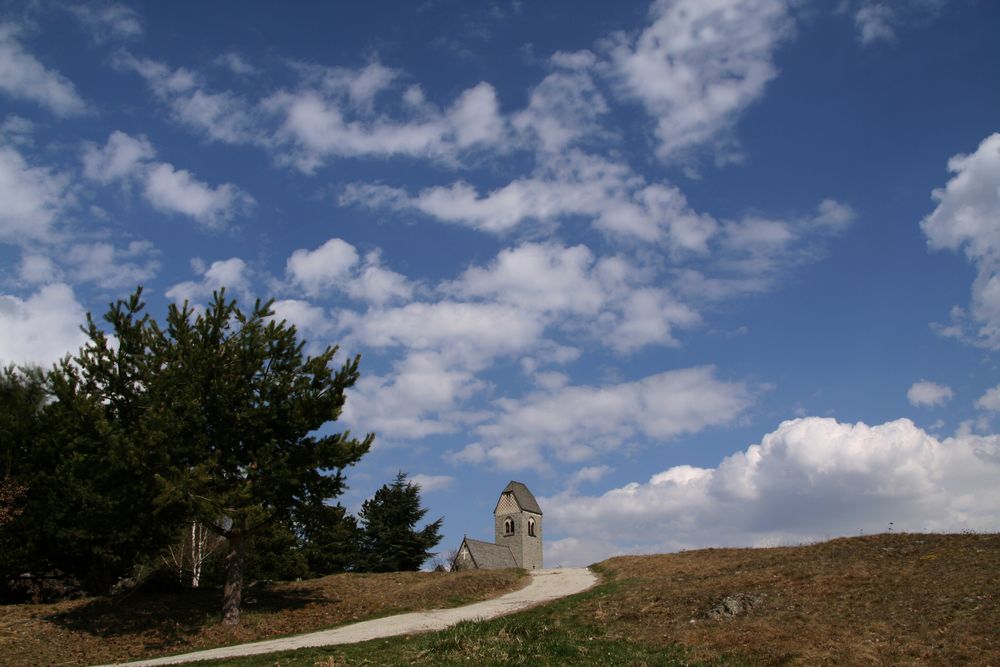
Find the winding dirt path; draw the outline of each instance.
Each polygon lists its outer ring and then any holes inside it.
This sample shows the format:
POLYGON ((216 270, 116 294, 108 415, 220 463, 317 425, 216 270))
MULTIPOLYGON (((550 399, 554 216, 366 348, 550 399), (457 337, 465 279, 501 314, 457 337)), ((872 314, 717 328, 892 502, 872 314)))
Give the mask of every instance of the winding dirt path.
POLYGON ((403 614, 351 624, 333 629, 271 640, 236 645, 140 661, 119 664, 139 666, 165 665, 270 653, 305 648, 354 643, 380 638, 441 630, 465 620, 485 620, 512 613, 549 601, 584 591, 597 583, 597 578, 588 568, 558 568, 531 572, 532 579, 526 587, 499 597, 461 607, 403 614))

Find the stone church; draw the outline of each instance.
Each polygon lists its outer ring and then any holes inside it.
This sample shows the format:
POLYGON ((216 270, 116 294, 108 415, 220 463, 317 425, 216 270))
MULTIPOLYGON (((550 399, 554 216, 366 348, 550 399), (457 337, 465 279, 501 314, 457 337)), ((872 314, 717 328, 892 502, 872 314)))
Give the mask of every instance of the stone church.
POLYGON ((495 543, 464 538, 453 563, 453 570, 480 569, 522 568, 528 570, 543 568, 542 540, 542 511, 530 490, 521 482, 511 481, 501 493, 494 510, 495 543))

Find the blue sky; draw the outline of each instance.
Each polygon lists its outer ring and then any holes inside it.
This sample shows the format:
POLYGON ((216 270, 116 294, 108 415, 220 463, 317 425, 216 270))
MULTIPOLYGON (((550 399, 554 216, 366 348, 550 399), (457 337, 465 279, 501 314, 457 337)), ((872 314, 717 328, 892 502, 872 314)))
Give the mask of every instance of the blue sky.
POLYGON ((362 377, 338 426, 378 434, 378 445, 349 476, 351 509, 402 468, 422 484, 430 516, 445 516, 443 551, 457 546, 463 534, 489 539, 496 496, 510 478, 527 482, 544 507, 547 565, 593 562, 609 555, 720 545, 767 545, 886 530, 1000 529, 1000 376, 1000 7, 984 0, 811 3, 791 0, 676 0, 660 2, 482 2, 73 4, 43 1, 5 4, 0 28, 0 361, 47 364, 81 345, 80 321, 142 284, 158 318, 171 300, 203 303, 222 285, 244 301, 267 296, 316 348, 333 342, 362 357, 362 377))

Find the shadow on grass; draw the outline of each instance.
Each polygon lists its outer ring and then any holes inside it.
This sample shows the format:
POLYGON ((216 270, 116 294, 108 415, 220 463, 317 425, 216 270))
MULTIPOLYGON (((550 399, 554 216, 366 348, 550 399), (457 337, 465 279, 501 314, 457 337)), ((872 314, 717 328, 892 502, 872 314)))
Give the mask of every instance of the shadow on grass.
MULTIPOLYGON (((66 629, 102 638, 133 638, 151 650, 170 647, 203 632, 207 626, 214 626, 220 622, 222 593, 219 588, 203 588, 173 593, 148 593, 138 592, 124 599, 99 598, 67 612, 46 616, 45 620, 66 629)), ((299 609, 311 604, 331 601, 310 591, 289 589, 275 590, 266 586, 252 587, 245 591, 243 601, 243 614, 272 614, 299 609)))

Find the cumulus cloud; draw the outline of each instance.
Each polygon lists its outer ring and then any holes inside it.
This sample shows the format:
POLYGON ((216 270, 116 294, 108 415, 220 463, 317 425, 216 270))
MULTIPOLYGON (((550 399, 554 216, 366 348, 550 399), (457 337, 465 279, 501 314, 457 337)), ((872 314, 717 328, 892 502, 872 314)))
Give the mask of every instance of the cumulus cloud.
POLYGON ((68 353, 76 352, 85 341, 85 336, 80 329, 85 320, 85 310, 76 299, 70 286, 62 282, 41 287, 35 294, 23 299, 13 295, 0 295, 0 364, 34 364, 47 366, 57 361, 68 353))
POLYGON ((202 278, 198 281, 186 281, 174 285, 166 291, 165 295, 176 303, 182 303, 186 301, 193 305, 197 305, 209 299, 215 291, 224 288, 231 294, 236 291, 242 301, 248 301, 252 296, 249 268, 242 259, 236 257, 225 260, 214 261, 207 269, 200 271, 202 278))
POLYGON ((178 169, 167 163, 158 163, 149 170, 145 183, 144 192, 146 199, 156 208, 163 212, 181 214, 191 217, 207 227, 218 228, 227 224, 232 218, 254 206, 256 202, 251 196, 232 184, 226 183, 213 187, 197 179, 188 170, 178 169))
POLYGON ((579 469, 570 475, 567 480, 566 486, 567 490, 575 490, 581 483, 596 483, 615 470, 611 467, 606 465, 596 465, 594 466, 587 466, 579 469))
POLYGON ((971 311, 967 319, 963 310, 956 310, 957 317, 953 327, 942 329, 942 333, 958 336, 973 343, 993 349, 1000 349, 1000 187, 1000 132, 985 138, 974 153, 954 155, 948 162, 948 168, 954 175, 943 188, 935 189, 932 195, 937 204, 936 209, 919 223, 931 250, 961 250, 976 267, 978 274, 972 286, 971 311))
POLYGON ((411 88, 403 95, 404 108, 410 107, 410 114, 396 119, 373 112, 370 103, 376 93, 384 90, 394 77, 385 76, 388 70, 377 64, 370 64, 366 68, 346 73, 339 67, 336 76, 327 76, 322 85, 307 85, 297 90, 276 92, 261 102, 261 107, 281 122, 277 135, 287 161, 309 174, 330 157, 372 156, 377 157, 405 156, 435 159, 454 159, 460 151, 499 146, 506 129, 506 121, 501 117, 495 90, 489 83, 482 82, 462 92, 447 111, 435 108, 423 98, 423 94, 411 88))
POLYGON ((729 424, 751 405, 750 390, 744 383, 720 380, 711 366, 663 372, 636 381, 598 386, 568 385, 554 391, 532 392, 520 399, 499 399, 494 403, 498 414, 475 430, 479 439, 451 456, 452 460, 495 466, 508 471, 544 467, 549 456, 564 462, 582 462, 604 452, 617 450, 641 437, 660 442, 715 426, 729 424))
POLYGON ((342 239, 332 238, 314 250, 296 249, 286 262, 286 278, 291 284, 300 288, 307 294, 314 297, 336 292, 343 292, 355 299, 378 305, 382 305, 395 299, 407 299, 411 297, 414 287, 406 277, 383 266, 378 250, 367 253, 362 261, 356 248, 342 239))
POLYGON ((862 532, 883 532, 891 521, 897 529, 915 531, 997 530, 1000 513, 1000 493, 995 482, 1000 474, 1000 436, 935 438, 905 419, 874 426, 839 423, 832 419, 811 417, 784 422, 756 444, 725 458, 715 469, 680 465, 654 475, 644 483, 634 482, 593 497, 570 491, 542 500, 550 533, 568 536, 547 544, 546 560, 580 565, 618 553, 666 552, 708 546, 765 545, 800 542, 862 532))
POLYGON ((580 143, 603 135, 600 124, 602 117, 609 112, 608 104, 596 85, 590 71, 596 63, 596 57, 589 51, 573 54, 557 53, 551 60, 554 70, 532 89, 527 107, 513 115, 511 121, 514 128, 521 133, 525 141, 536 142, 541 149, 548 152, 560 151, 573 144, 580 143))
POLYGON ((80 114, 86 110, 86 105, 77 92, 73 84, 57 71, 47 68, 34 56, 25 50, 18 38, 19 28, 11 23, 0 23, 0 91, 13 98, 29 100, 47 108, 56 115, 64 117, 80 114))
POLYGON ((777 74, 773 59, 775 50, 790 31, 790 20, 784 0, 720 0, 712 3, 699 0, 660 1, 653 3, 650 11, 652 23, 634 40, 618 34, 611 52, 612 70, 626 93, 640 101, 655 120, 659 157, 671 159, 693 148, 714 140, 730 129, 739 113, 761 96, 766 85, 777 74))
POLYGON ((495 89, 488 83, 482 82, 462 92, 449 111, 448 118, 453 128, 456 143, 459 148, 466 148, 477 145, 493 145, 502 137, 505 130, 505 122, 499 112, 499 105, 495 89))
POLYGON ((621 318, 614 322, 610 335, 609 346, 621 352, 630 352, 647 345, 656 344, 671 346, 678 346, 679 342, 673 335, 673 329, 691 327, 700 323, 701 319, 696 311, 673 298, 669 291, 658 288, 641 288, 630 293, 624 303, 621 318))
POLYGON ((353 428, 371 430, 387 438, 423 438, 431 435, 455 432, 468 416, 458 411, 458 405, 482 389, 484 385, 473 373, 456 365, 452 358, 433 351, 418 351, 407 355, 393 366, 392 372, 389 376, 363 375, 348 396, 342 417, 343 421, 353 428))
POLYGON ((981 410, 985 410, 993 412, 1000 412, 1000 385, 999 385, 986 391, 975 403, 975 407, 981 410))
POLYGON ((346 277, 359 261, 358 253, 352 245, 338 238, 332 238, 316 249, 311 251, 304 249, 295 250, 286 262, 286 273, 292 281, 303 288, 306 293, 315 296, 335 286, 346 277))
POLYGON ((210 228, 223 227, 236 216, 249 210, 256 204, 254 198, 230 182, 213 186, 199 180, 187 170, 179 169, 170 163, 152 161, 156 151, 146 136, 133 137, 121 131, 113 131, 102 148, 91 142, 84 143, 81 156, 84 177, 105 185, 116 182, 127 184, 134 182, 140 183, 146 200, 155 208, 165 213, 185 215, 210 228))
POLYGON ((419 486, 422 492, 427 493, 434 493, 432 492, 447 490, 452 487, 455 481, 454 477, 443 475, 416 474, 409 477, 409 481, 419 486))
POLYGON ((72 244, 64 254, 63 261, 69 274, 75 282, 89 282, 105 289, 129 287, 145 283, 158 273, 160 266, 156 251, 150 242, 134 241, 123 247, 117 247, 108 242, 78 243, 72 244))
POLYGON ((907 398, 911 405, 920 407, 923 406, 930 407, 942 405, 950 400, 953 396, 953 391, 949 386, 942 385, 926 380, 920 380, 912 385, 907 392, 907 398))
POLYGON ((466 297, 488 298, 542 312, 565 311, 584 314, 595 314, 605 304, 607 288, 600 281, 600 272, 594 270, 595 258, 590 249, 583 245, 565 247, 555 244, 526 243, 517 247, 502 250, 488 267, 469 267, 458 280, 445 286, 446 291, 466 297))
POLYGON ((141 177, 145 172, 145 164, 155 156, 155 151, 151 143, 145 136, 133 137, 121 131, 112 131, 104 147, 100 147, 92 142, 86 142, 83 147, 82 160, 84 176, 99 183, 107 184, 117 181, 141 177))
POLYGON ((284 299, 275 301, 271 306, 274 313, 273 319, 279 322, 284 320, 293 326, 309 340, 324 336, 331 330, 332 324, 328 319, 323 308, 299 299, 284 299))
POLYGON ((19 243, 31 240, 42 240, 50 238, 59 216, 67 207, 70 197, 70 182, 68 177, 41 166, 33 166, 13 147, 0 145, 0 200, 3 204, 0 208, 0 241, 19 243))
POLYGON ((374 250, 366 255, 363 263, 356 274, 347 283, 345 288, 348 295, 352 298, 381 306, 393 300, 407 300, 411 298, 416 287, 411 281, 401 274, 386 268, 382 265, 380 253, 374 250))
POLYGON ((814 259, 819 252, 819 242, 842 233, 855 220, 855 213, 851 207, 841 202, 829 199, 821 201, 813 215, 779 219, 750 215, 724 223, 719 237, 718 268, 736 276, 762 279, 764 286, 779 272, 804 261, 814 259))
POLYGON ((48 257, 40 253, 23 253, 19 271, 19 279, 23 282, 29 284, 43 284, 56 282, 62 280, 62 273, 56 264, 48 257))
POLYGON ((225 143, 266 145, 268 141, 260 124, 259 113, 252 102, 241 96, 228 91, 215 91, 209 88, 199 75, 184 68, 173 69, 161 62, 138 57, 123 51, 115 57, 114 63, 119 69, 139 73, 156 97, 167 105, 174 119, 211 140, 225 143))
POLYGON ((644 242, 658 242, 675 251, 701 253, 707 251, 706 243, 716 232, 716 223, 710 217, 693 213, 679 189, 663 184, 649 184, 625 164, 573 150, 541 161, 533 176, 517 179, 488 193, 481 193, 467 183, 459 181, 447 186, 434 186, 412 196, 404 190, 383 185, 354 184, 345 188, 340 203, 398 210, 415 210, 444 222, 454 223, 497 234, 506 233, 529 221, 550 225, 579 216, 589 219, 596 228, 612 237, 644 242))
POLYGON ((415 302, 392 308, 374 308, 362 314, 342 310, 338 317, 340 326, 351 333, 352 337, 369 346, 379 348, 399 347, 412 350, 443 351, 453 358, 465 360, 469 364, 481 367, 497 356, 516 352, 525 349, 540 339, 544 327, 541 321, 530 313, 517 308, 495 303, 468 303, 445 300, 431 303, 415 302))

